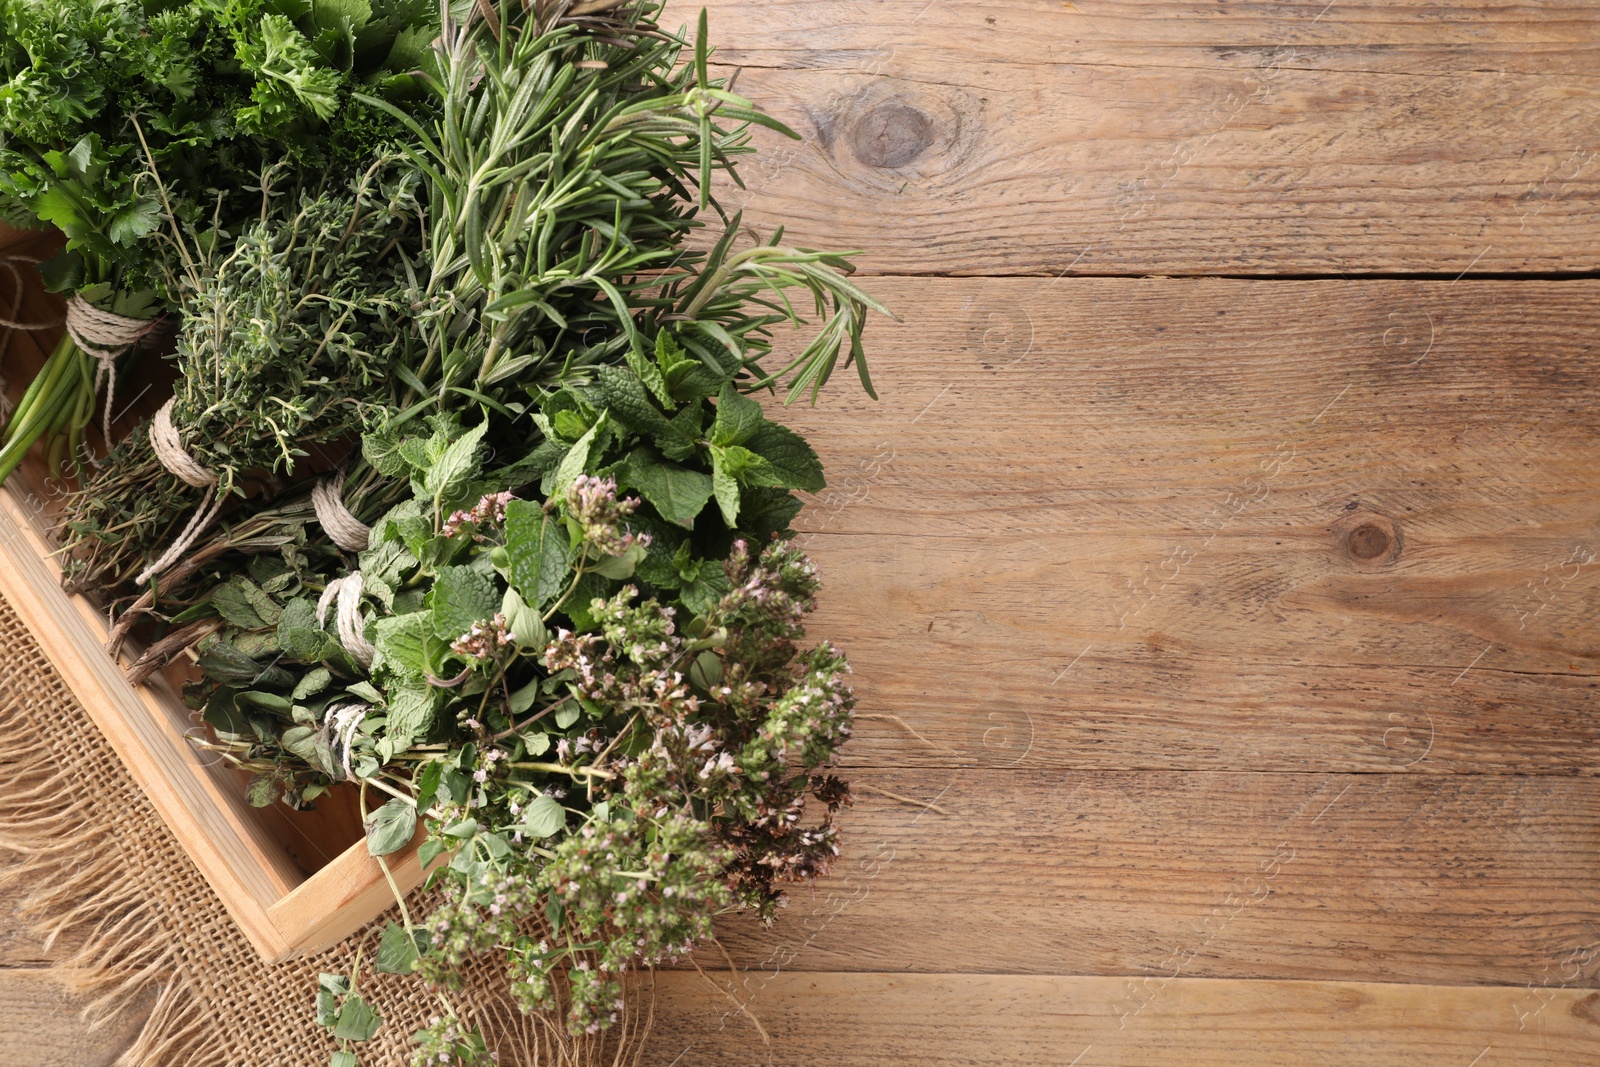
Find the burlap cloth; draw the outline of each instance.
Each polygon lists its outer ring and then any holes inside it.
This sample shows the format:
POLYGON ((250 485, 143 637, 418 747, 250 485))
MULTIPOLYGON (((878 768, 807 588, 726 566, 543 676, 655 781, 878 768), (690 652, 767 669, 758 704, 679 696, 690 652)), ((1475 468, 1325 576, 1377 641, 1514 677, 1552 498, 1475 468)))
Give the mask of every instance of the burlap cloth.
MULTIPOLYGON (((57 964, 64 975, 93 995, 90 1018, 106 1018, 127 1010, 150 1010, 140 1038, 118 1062, 119 1067, 255 1065, 322 1067, 337 1046, 313 1017, 317 973, 350 971, 357 944, 376 947, 373 927, 320 955, 275 965, 264 965, 8 604, 0 599, 0 880, 30 874, 35 888, 16 917, 0 915, 0 921, 79 946, 57 964)), ((522 1016, 509 1004, 499 964, 489 959, 466 975, 466 988, 450 996, 458 1011, 482 1028, 502 1066, 628 1063, 649 1023, 645 1011, 630 1012, 631 1039, 620 1049, 614 1033, 606 1046, 555 1041, 550 1023, 522 1016)), ((377 975, 364 965, 359 989, 386 1019, 378 1036, 358 1049, 363 1067, 411 1063, 410 1035, 440 1011, 440 1002, 414 978, 377 975)))

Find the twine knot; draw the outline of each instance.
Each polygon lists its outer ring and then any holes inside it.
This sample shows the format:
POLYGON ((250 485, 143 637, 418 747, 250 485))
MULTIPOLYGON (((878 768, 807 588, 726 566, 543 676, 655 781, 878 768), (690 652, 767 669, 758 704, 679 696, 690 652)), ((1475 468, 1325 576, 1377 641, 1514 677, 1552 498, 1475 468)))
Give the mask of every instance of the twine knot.
POLYGON ((355 517, 344 504, 342 497, 343 474, 331 480, 323 479, 313 488, 311 499, 318 520, 335 544, 344 551, 359 552, 369 548, 371 529, 355 517))
POLYGON ((146 336, 159 323, 159 319, 142 319, 124 316, 103 310, 75 293, 68 299, 65 320, 67 331, 79 348, 97 361, 93 390, 98 393, 102 380, 106 383, 106 395, 103 407, 102 432, 108 449, 111 441, 111 429, 115 392, 115 360, 146 336))
POLYGON ((345 577, 329 582, 319 599, 317 611, 318 627, 325 626, 329 605, 335 606, 336 628, 341 644, 354 661, 364 669, 371 666, 376 650, 364 636, 365 620, 360 610, 364 582, 360 571, 355 571, 345 577))
POLYGON ((351 764, 351 752, 356 733, 366 716, 367 704, 335 704, 325 711, 324 728, 330 751, 337 763, 331 770, 343 769, 345 781, 355 777, 351 764))
POLYGON ((217 494, 218 476, 198 463, 185 449, 170 416, 176 398, 169 398, 157 412, 150 425, 149 438, 158 459, 167 470, 190 486, 207 490, 199 506, 179 536, 167 550, 135 578, 136 585, 143 585, 182 556, 214 520, 221 509, 223 498, 217 494))

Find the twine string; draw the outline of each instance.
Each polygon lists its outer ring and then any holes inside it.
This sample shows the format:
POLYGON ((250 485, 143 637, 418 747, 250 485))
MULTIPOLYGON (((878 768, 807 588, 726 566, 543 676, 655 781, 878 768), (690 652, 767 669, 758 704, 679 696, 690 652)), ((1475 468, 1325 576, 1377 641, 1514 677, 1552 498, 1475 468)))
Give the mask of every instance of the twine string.
POLYGON ((199 464, 185 449, 171 416, 175 398, 169 398, 157 412, 150 425, 149 437, 157 458, 168 471, 190 486, 207 490, 199 505, 180 535, 167 550, 135 578, 136 585, 143 585, 182 557, 214 520, 221 509, 224 499, 217 491, 218 476, 199 464))
POLYGON ((363 593, 363 579, 360 571, 355 571, 348 575, 329 582, 318 601, 317 618, 319 627, 325 627, 330 606, 334 607, 337 633, 341 644, 349 655, 363 668, 370 668, 376 650, 364 637, 365 619, 361 612, 361 601, 363 593))
POLYGON ((325 714, 324 725, 329 737, 330 747, 337 758, 347 780, 355 778, 351 763, 351 752, 355 735, 366 716, 367 704, 352 703, 329 706, 325 714))
POLYGON ((106 395, 103 407, 102 430, 107 448, 111 441, 111 426, 115 394, 115 361, 151 331, 160 320, 132 318, 103 310, 75 293, 68 299, 65 320, 67 331, 79 348, 97 361, 93 389, 97 394, 103 380, 106 385, 106 395))
POLYGON ((342 498, 343 474, 331 479, 323 479, 313 488, 311 500, 318 520, 335 544, 344 551, 359 552, 369 548, 371 529, 354 516, 345 505, 342 498))

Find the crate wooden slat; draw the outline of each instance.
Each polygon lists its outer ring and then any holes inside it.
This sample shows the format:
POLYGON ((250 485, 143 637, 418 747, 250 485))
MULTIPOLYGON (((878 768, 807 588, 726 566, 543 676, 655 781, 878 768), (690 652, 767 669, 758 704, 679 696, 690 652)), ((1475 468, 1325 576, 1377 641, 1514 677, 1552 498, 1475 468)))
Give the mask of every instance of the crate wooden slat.
MULTIPOLYGON (((266 959, 278 960, 332 944, 372 920, 394 901, 378 864, 367 855, 364 843, 357 842, 306 878, 242 798, 238 778, 211 766, 189 739, 197 734, 197 720, 159 675, 149 687, 134 688, 105 650, 106 621, 83 597, 69 597, 59 586, 59 570, 48 557, 50 547, 35 527, 31 494, 8 485, 0 490, 0 592, 30 628, 49 658, 250 940, 266 959)), ((412 847, 389 862, 403 889, 417 885, 423 877, 412 847)))

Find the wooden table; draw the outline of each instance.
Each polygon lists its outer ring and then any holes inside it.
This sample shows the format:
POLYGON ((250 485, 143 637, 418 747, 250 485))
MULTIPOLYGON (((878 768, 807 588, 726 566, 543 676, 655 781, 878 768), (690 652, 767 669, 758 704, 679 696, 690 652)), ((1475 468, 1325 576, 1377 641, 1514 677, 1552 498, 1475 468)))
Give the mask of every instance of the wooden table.
MULTIPOLYGON (((797 244, 862 248, 868 286, 900 315, 870 332, 877 404, 840 388, 791 417, 823 453, 832 480, 802 521, 828 587, 813 632, 846 646, 856 666, 861 719, 847 762, 858 791, 841 866, 770 930, 734 920, 703 968, 661 975, 652 1064, 911 1065, 1577 1065, 1600 1061, 1600 799, 1593 746, 1600 737, 1600 78, 1600 8, 1575 0, 1489 6, 1416 2, 797 0, 712 0, 712 34, 741 88, 804 135, 798 144, 758 134, 763 153, 728 197, 761 232, 782 221, 797 244)), ((44 989, 25 946, 0 947, 0 1016, 77 1041, 71 1018, 13 1007, 44 989)))

